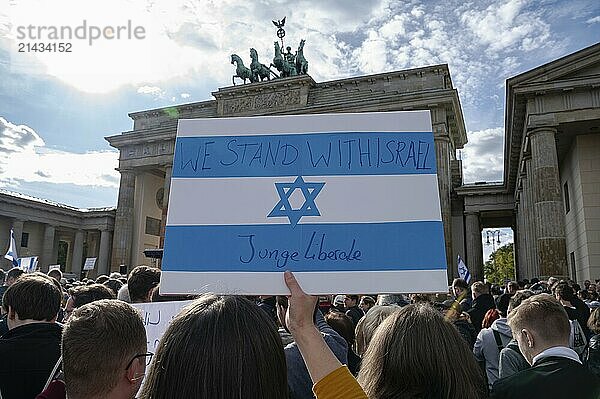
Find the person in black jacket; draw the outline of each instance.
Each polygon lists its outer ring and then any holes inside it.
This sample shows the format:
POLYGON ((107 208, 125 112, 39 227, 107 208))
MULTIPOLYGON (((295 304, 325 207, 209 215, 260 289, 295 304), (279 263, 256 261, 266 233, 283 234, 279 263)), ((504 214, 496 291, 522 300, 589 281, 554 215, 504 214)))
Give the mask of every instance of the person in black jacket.
POLYGON ((487 311, 496 307, 494 299, 492 295, 490 295, 488 286, 481 282, 475 282, 471 288, 473 300, 471 308, 467 312, 469 315, 472 323, 478 334, 481 329, 483 320, 487 311))
POLYGON ((355 329, 359 321, 364 315, 364 312, 358 307, 359 301, 359 295, 345 295, 345 299, 344 302, 346 311, 345 314, 350 317, 353 323, 355 329))
POLYGON ((35 273, 20 277, 15 283, 8 288, 3 297, 3 307, 7 313, 7 319, 9 330, 0 340, 0 391, 3 399, 32 399, 43 390, 46 381, 60 356, 62 325, 55 322, 61 305, 61 292, 55 280, 41 273, 35 273))
POLYGON ((525 300, 514 311, 509 314, 508 323, 518 343, 519 349, 532 367, 506 378, 498 380, 493 386, 491 398, 516 399, 542 398, 547 399, 562 398, 595 399, 600 398, 600 379, 594 375, 582 365, 576 352, 569 348, 570 324, 563 306, 549 294, 540 294, 525 300))

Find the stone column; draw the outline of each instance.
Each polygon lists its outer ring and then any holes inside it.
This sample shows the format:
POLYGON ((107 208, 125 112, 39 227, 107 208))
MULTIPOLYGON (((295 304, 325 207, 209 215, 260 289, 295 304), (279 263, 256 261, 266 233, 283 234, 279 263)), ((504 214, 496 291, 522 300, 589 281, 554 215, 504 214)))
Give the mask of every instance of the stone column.
MULTIPOLYGON (((523 226, 522 213, 520 213, 520 200, 516 202, 515 215, 515 222, 513 226, 513 241, 515 268, 515 275, 517 280, 521 280, 526 277, 526 271, 524 267, 523 259, 523 254, 522 247, 523 249, 522 234, 523 226)), ((519 189, 519 196, 523 196, 519 189)))
POLYGON ((109 257, 111 241, 111 232, 105 229, 101 230, 100 243, 99 255, 97 260, 98 270, 98 275, 109 274, 109 257))
POLYGON ((135 173, 131 170, 120 169, 121 174, 118 201, 115 220, 113 246, 112 255, 111 270, 119 270, 119 266, 123 264, 131 269, 131 252, 133 236, 133 223, 134 207, 135 185, 135 173))
POLYGON ((163 189, 164 189, 163 196, 163 202, 160 233, 160 242, 159 247, 164 249, 164 240, 166 224, 169 197, 170 189, 170 185, 172 174, 172 166, 168 164, 165 168, 165 177, 163 189))
POLYGON ((76 230, 74 238, 72 252, 73 253, 72 258, 71 271, 79 278, 81 274, 83 262, 83 254, 84 234, 84 230, 76 230))
POLYGON ((564 210, 559 173, 558 159, 555 141, 556 129, 551 127, 534 128, 529 133, 532 157, 531 162, 532 166, 533 198, 536 226, 536 246, 540 273, 541 277, 556 276, 568 276, 565 230, 564 210))
POLYGON ((433 125, 434 135, 434 140, 436 153, 438 185, 439 191, 441 209, 441 213, 444 231, 448 281, 450 282, 457 274, 457 267, 456 262, 453 258, 452 243, 451 216, 451 176, 450 159, 452 147, 445 123, 441 123, 433 125))
POLYGON ((54 251, 55 237, 55 226, 49 224, 45 225, 43 240, 42 248, 41 259, 39 259, 39 267, 42 272, 48 272, 48 266, 55 263, 56 259, 53 258, 54 251))
POLYGON ((526 178, 523 180, 524 184, 524 207, 525 215, 526 237, 525 243, 526 249, 526 254, 527 264, 526 262, 527 273, 529 278, 538 277, 539 275, 538 259, 536 247, 536 222, 533 199, 533 192, 534 188, 533 183, 531 163, 531 156, 526 156, 523 161, 525 165, 526 178))
POLYGON ((465 214, 465 220, 466 230, 465 234, 466 238, 467 258, 467 266, 471 275, 471 282, 479 281, 483 281, 484 276, 483 263, 483 247, 481 233, 481 226, 479 216, 479 214, 475 212, 469 212, 465 214))
POLYGON ((17 253, 18 257, 22 257, 21 251, 22 237, 24 221, 19 219, 14 219, 12 223, 12 229, 14 234, 17 253))

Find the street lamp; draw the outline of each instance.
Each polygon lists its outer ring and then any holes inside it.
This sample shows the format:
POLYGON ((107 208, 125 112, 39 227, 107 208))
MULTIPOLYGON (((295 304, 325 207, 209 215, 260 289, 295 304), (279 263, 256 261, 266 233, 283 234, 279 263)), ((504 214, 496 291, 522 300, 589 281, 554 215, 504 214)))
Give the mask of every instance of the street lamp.
MULTIPOLYGON (((493 249, 492 254, 496 251, 496 244, 500 245, 501 243, 500 237, 501 233, 501 230, 487 230, 486 233, 486 245, 492 245, 493 249), (490 239, 490 235, 491 237, 491 242, 490 239)), ((492 258, 493 267, 495 268, 496 264, 495 265, 495 260, 496 259, 492 258)), ((506 279, 507 281, 507 276, 503 276, 505 281, 506 279)))
POLYGON ((490 245, 490 243, 493 247, 493 252, 497 251, 496 250, 496 244, 501 244, 500 236, 501 234, 501 230, 487 230, 486 233, 486 245, 490 245), (490 235, 492 238, 491 243, 490 240, 490 235))

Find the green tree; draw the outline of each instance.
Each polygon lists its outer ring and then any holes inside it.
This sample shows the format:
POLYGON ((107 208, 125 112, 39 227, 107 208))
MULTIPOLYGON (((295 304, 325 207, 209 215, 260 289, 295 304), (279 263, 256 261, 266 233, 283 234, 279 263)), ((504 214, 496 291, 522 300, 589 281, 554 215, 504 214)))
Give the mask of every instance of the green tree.
POLYGON ((503 285, 508 280, 514 280, 515 276, 514 261, 514 252, 513 243, 510 243, 499 248, 490 255, 490 259, 485 263, 484 268, 485 277, 490 283, 503 285))

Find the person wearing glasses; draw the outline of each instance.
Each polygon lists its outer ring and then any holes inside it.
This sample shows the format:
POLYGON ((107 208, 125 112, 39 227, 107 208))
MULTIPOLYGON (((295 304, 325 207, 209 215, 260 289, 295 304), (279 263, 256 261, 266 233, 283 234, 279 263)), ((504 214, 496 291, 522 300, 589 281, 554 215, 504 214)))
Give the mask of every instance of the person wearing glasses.
POLYGON ((152 357, 152 353, 147 352, 146 334, 142 319, 138 311, 130 305, 122 301, 103 299, 76 308, 64 328, 62 339, 62 362, 67 398, 72 399, 90 399, 94 398, 113 399, 131 399, 135 397, 145 376, 146 368, 152 357))

